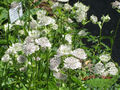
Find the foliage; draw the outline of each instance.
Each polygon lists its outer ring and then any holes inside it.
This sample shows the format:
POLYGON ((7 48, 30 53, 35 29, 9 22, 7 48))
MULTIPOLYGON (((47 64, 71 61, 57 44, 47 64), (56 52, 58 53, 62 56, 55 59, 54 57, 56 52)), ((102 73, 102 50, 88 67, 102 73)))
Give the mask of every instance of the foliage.
POLYGON ((22 0, 23 6, 24 15, 18 20, 11 24, 8 17, 8 10, 9 6, 13 1, 17 1, 17 2, 21 1, 21 0, 2 0, 0 3, 1 4, 0 11, 0 18, 1 22, 0 22, 2 33, 6 40, 0 40, 0 44, 3 44, 0 48, 1 52, 0 59, 1 57, 0 64, 1 68, 0 69, 0 89, 7 89, 14 90, 20 89, 27 90, 31 89, 36 90, 38 89, 43 90, 59 90, 57 89, 64 90, 62 89, 69 90, 85 90, 93 88, 98 88, 102 89, 113 88, 115 87, 120 88, 117 82, 119 75, 120 70, 118 64, 114 62, 111 57, 112 47, 114 43, 114 39, 116 35, 106 36, 102 36, 102 28, 105 23, 109 22, 110 18, 109 15, 103 15, 99 21, 95 15, 91 15, 90 20, 87 16, 87 12, 90 7, 85 5, 81 2, 77 2, 72 6, 65 2, 68 0, 59 0, 59 2, 49 1, 43 2, 39 1, 33 4, 33 0, 28 1, 22 0), (90 29, 84 26, 90 22, 99 26, 99 36, 94 36, 87 30, 90 29), (111 43, 111 47, 107 46, 102 41, 107 38, 111 43), (100 77, 105 77, 104 79, 100 77), (110 77, 109 79, 106 77, 110 77))
POLYGON ((105 89, 109 88, 117 81, 118 77, 115 77, 111 79, 101 79, 99 78, 88 80, 86 82, 87 85, 92 88, 98 88, 105 89))

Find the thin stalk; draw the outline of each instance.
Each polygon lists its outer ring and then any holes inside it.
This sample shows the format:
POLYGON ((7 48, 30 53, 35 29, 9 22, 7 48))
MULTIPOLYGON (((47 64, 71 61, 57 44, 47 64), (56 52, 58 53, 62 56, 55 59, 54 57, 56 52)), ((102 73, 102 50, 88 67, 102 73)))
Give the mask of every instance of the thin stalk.
POLYGON ((32 59, 33 58, 29 56, 30 62, 31 60, 31 64, 32 72, 33 72, 30 77, 29 90, 31 87, 31 86, 33 79, 33 73, 34 75, 33 69, 32 62, 33 64, 32 59))
POLYGON ((28 4, 29 2, 28 6, 27 10, 28 8, 28 22, 29 20, 28 27, 28 32, 30 29, 30 0, 29 0, 28 4))
POLYGON ((49 56, 49 52, 48 51, 46 55, 47 65, 47 75, 48 73, 47 78, 47 90, 49 90, 49 86, 48 88, 49 83, 48 85, 49 81, 50 72, 49 65, 49 58, 48 60, 49 56))
MULTIPOLYGON (((42 60, 38 61, 38 77, 37 75, 39 81, 40 79, 41 81, 40 77, 40 73, 41 65, 41 61, 42 60)), ((40 46, 39 55, 40 57, 41 52, 41 48, 40 46)))
MULTIPOLYGON (((22 24, 21 19, 20 21, 20 16, 19 9, 17 10, 19 19, 21 24, 22 24)), ((22 42, 20 38, 20 36, 17 31, 18 37, 18 39, 20 43, 22 42)), ((17 38, 16 37, 16 39, 17 39, 17 38)))
MULTIPOLYGON (((63 25, 63 18, 61 14, 61 26, 62 34, 64 35, 64 39, 63 42, 65 39, 65 31, 63 25)), ((62 12, 62 11, 61 10, 61 12, 62 12)))
POLYGON ((3 76, 2 74, 3 78, 5 76, 4 82, 5 80, 5 86, 6 84, 6 72, 7 64, 5 63, 4 71, 3 72, 3 76))
POLYGON ((102 33, 102 29, 100 29, 100 33, 99 37, 100 35, 99 40, 99 45, 101 45, 101 41, 102 33))
POLYGON ((101 25, 99 36, 99 46, 101 46, 101 42, 102 34, 103 22, 101 25))
POLYGON ((120 23, 120 18, 119 20, 116 27, 114 36, 113 37, 113 42, 111 44, 111 55, 112 53, 113 47, 115 40, 117 33, 120 23))
POLYGON ((69 78, 68 83, 69 90, 71 90, 70 79, 71 75, 70 74, 70 70, 68 70, 68 80, 69 78))
MULTIPOLYGON (((27 24, 27 19, 25 19, 25 21, 23 29, 25 33, 25 36, 28 36, 26 28, 27 24)), ((26 7, 28 7, 24 4, 27 3, 23 0, 22 1, 22 2, 25 8, 26 7)), ((24 9, 27 10, 27 8, 24 9)))
POLYGON ((41 63, 39 60, 38 65, 38 77, 39 79, 40 71, 40 65, 41 67, 40 63, 41 63))
MULTIPOLYGON (((38 71, 39 73, 38 69, 39 65, 38 67, 38 63, 39 62, 35 61, 36 67, 35 80, 37 81, 39 77, 38 76, 38 71)), ((37 86, 34 88, 37 90, 38 86, 36 82, 35 83, 37 86)))
MULTIPOLYGON (((8 31, 6 31, 5 36, 6 34, 7 41, 7 45, 9 48, 9 35, 8 37, 9 29, 9 6, 8 8, 8 31)), ((4 78, 5 82, 5 86, 6 84, 7 75, 6 77, 7 73, 6 74, 7 67, 7 63, 5 63, 4 71, 3 76, 5 75, 5 80, 4 78)), ((7 2, 8 7, 9 5, 7 0, 7 2)))
POLYGON ((95 49, 95 53, 97 50, 99 54, 100 53, 98 49, 101 48, 101 42, 102 34, 102 30, 104 22, 100 25, 102 26, 98 28, 100 28, 99 37, 96 50, 95 49))
POLYGON ((6 31, 7 44, 8 48, 9 46, 9 21, 10 23, 9 18, 9 5, 8 0, 7 0, 8 12, 8 31, 6 31))
POLYGON ((45 67, 41 76, 40 81, 42 79, 44 74, 46 70, 46 67, 45 67))
POLYGON ((59 13, 60 11, 60 24, 61 30, 61 34, 64 35, 64 39, 62 39, 63 43, 65 40, 65 31, 63 26, 64 22, 63 19, 63 15, 61 14, 62 10, 60 9, 59 13))

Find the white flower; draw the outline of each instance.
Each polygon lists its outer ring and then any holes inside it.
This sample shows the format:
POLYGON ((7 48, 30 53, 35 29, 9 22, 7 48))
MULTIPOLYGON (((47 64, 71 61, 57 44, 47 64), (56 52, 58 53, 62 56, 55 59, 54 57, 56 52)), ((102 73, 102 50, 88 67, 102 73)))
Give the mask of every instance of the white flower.
POLYGON ((5 53, 6 54, 16 54, 13 52, 15 52, 13 47, 10 46, 5 53))
POLYGON ((92 22, 92 23, 96 24, 98 20, 99 19, 95 16, 93 15, 91 16, 90 17, 90 18, 92 22))
POLYGON ((116 67, 112 67, 108 70, 110 75, 117 75, 118 71, 118 69, 116 67))
POLYGON ((65 26, 65 28, 67 31, 72 29, 70 28, 72 27, 65 26))
POLYGON ((28 43, 30 44, 26 44, 23 46, 24 52, 26 55, 29 55, 34 53, 36 53, 34 52, 39 50, 39 46, 34 44, 35 43, 28 43))
POLYGON ((29 62, 27 62, 28 65, 32 65, 31 64, 30 60, 29 62))
POLYGON ((118 8, 119 10, 120 8, 120 2, 118 8))
POLYGON ((50 7, 53 9, 59 6, 60 6, 59 2, 57 2, 53 3, 54 4, 50 7))
POLYGON ((115 67, 115 64, 113 62, 109 62, 106 64, 105 65, 106 68, 115 67))
POLYGON ((78 2, 74 4, 74 7, 78 9, 80 10, 78 11, 82 11, 87 12, 89 9, 89 7, 88 7, 82 3, 80 2, 78 2))
POLYGON ((61 61, 60 57, 56 56, 55 56, 51 59, 50 60, 50 69, 57 72, 60 70, 58 68, 61 62, 61 61))
POLYGON ((40 25, 38 26, 46 26, 50 24, 55 24, 56 23, 55 19, 52 18, 48 16, 41 16, 43 17, 39 18, 38 24, 40 25))
POLYGON ((106 76, 110 73, 107 71, 102 70, 104 71, 99 75, 106 76))
POLYGON ((9 61, 8 65, 9 63, 9 65, 13 65, 13 61, 9 61))
MULTIPOLYGON (((74 7, 78 9, 76 10, 75 14, 77 14, 73 17, 75 18, 77 22, 83 22, 81 21, 86 20, 87 14, 88 9, 90 8, 81 3, 78 2, 74 4, 74 7)), ((74 13, 74 12, 73 11, 73 13, 74 13)))
POLYGON ((35 38, 39 38, 40 36, 40 31, 38 30, 31 30, 33 31, 29 31, 28 34, 29 36, 35 38))
POLYGON ((65 4, 64 5, 64 9, 69 11, 70 10, 72 9, 72 6, 67 3, 65 4))
POLYGON ((87 54, 85 53, 84 49, 78 48, 79 49, 75 49, 75 50, 71 52, 72 55, 80 59, 86 59, 87 58, 87 54))
POLYGON ((114 1, 116 2, 112 2, 112 7, 115 8, 120 9, 120 2, 118 1, 114 1))
POLYGON ((99 62, 100 63, 95 64, 94 71, 94 73, 99 74, 103 74, 105 71, 104 65, 103 64, 99 62))
POLYGON ((19 69, 22 73, 23 72, 27 71, 27 67, 25 66, 26 67, 22 67, 19 69))
POLYGON ((18 20, 17 20, 14 25, 18 25, 23 26, 24 25, 24 21, 18 20))
POLYGON ((33 29, 37 28, 38 25, 36 21, 34 19, 30 22, 30 26, 32 30, 33 29))
POLYGON ((63 2, 69 2, 69 0, 58 0, 56 1, 63 2))
POLYGON ((72 44, 72 36, 70 34, 66 34, 68 35, 65 35, 65 40, 66 40, 70 43, 68 44, 72 44))
POLYGON ((71 50, 71 46, 69 45, 61 45, 57 51, 57 54, 60 55, 66 55, 70 54, 71 50))
POLYGON ((73 57, 69 57, 65 59, 64 62, 64 68, 69 69, 74 69, 72 70, 77 69, 81 69, 82 65, 82 63, 80 63, 79 59, 77 59, 73 57))
POLYGON ((39 56, 38 57, 34 57, 32 58, 36 61, 40 61, 41 59, 39 56))
POLYGON ((80 36, 86 36, 87 34, 88 33, 84 31, 86 30, 82 30, 77 34, 80 36))
POLYGON ((1 59, 2 62, 7 62, 12 59, 10 58, 9 54, 5 54, 1 59))
POLYGON ((68 23, 73 23, 73 20, 70 18, 68 18, 68 23))
POLYGON ((39 61, 42 59, 39 57, 38 57, 34 60, 39 61))
POLYGON ((41 59, 38 55, 37 57, 33 57, 33 60, 38 61, 42 60, 41 59))
POLYGON ((86 12, 82 11, 78 13, 77 12, 77 16, 75 16, 75 18, 77 22, 83 22, 81 21, 86 20, 87 14, 86 12))
POLYGON ((109 15, 104 16, 104 14, 101 18, 102 21, 104 22, 108 22, 111 18, 110 19, 109 15))
POLYGON ((108 62, 111 58, 110 54, 104 54, 100 56, 99 59, 103 62, 108 62))
POLYGON ((52 27, 52 29, 57 30, 58 29, 58 25, 57 24, 53 24, 52 27))
POLYGON ((18 64, 19 63, 23 63, 27 60, 25 56, 21 55, 17 57, 18 64))
POLYGON ((46 15, 47 12, 44 10, 40 10, 36 13, 37 15, 37 19, 41 18, 41 17, 46 15))
POLYGON ((68 76, 59 72, 53 72, 53 76, 58 79, 65 80, 67 77, 68 76))
POLYGON ((34 38, 29 36, 28 35, 25 39, 24 44, 34 43, 34 38))
POLYGON ((25 35, 25 34, 24 30, 19 30, 19 32, 18 30, 19 34, 24 35, 25 35))
POLYGON ((37 23, 36 19, 35 21, 34 19, 30 14, 30 18, 31 20, 30 25, 31 29, 36 29, 38 24, 37 23))
POLYGON ((50 30, 50 29, 45 28, 45 29, 40 32, 43 34, 49 34, 50 30))
POLYGON ((16 44, 12 44, 13 53, 15 53, 15 55, 18 51, 22 51, 23 49, 23 44, 21 43, 14 43, 16 44))
POLYGON ((40 38, 35 40, 36 44, 42 46, 40 47, 47 48, 48 46, 49 50, 51 48, 51 44, 47 38, 48 37, 42 37, 40 38))
MULTIPOLYGON (((8 23, 4 25, 4 28, 5 32, 8 30, 8 23)), ((11 29, 13 25, 11 24, 9 24, 9 31, 11 29)))

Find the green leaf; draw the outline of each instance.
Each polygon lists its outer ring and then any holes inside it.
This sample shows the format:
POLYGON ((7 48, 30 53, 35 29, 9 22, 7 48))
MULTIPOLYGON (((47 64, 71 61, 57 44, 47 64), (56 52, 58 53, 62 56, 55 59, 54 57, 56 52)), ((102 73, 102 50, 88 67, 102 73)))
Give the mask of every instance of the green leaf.
POLYGON ((74 76, 72 76, 71 79, 76 83, 80 85, 82 85, 82 84, 81 80, 80 80, 74 76))
POLYGON ((0 7, 0 22, 1 20, 0 25, 7 19, 8 19, 8 10, 7 12, 6 8, 0 7))
POLYGON ((0 40, 0 45, 6 45, 7 44, 7 40, 0 40))
POLYGON ((49 81, 48 85, 50 86, 48 86, 50 90, 58 90, 58 89, 55 82, 51 81, 49 81))
POLYGON ((110 87, 117 81, 118 77, 119 76, 115 76, 111 79, 101 79, 99 78, 87 80, 86 83, 90 88, 109 88, 110 87))

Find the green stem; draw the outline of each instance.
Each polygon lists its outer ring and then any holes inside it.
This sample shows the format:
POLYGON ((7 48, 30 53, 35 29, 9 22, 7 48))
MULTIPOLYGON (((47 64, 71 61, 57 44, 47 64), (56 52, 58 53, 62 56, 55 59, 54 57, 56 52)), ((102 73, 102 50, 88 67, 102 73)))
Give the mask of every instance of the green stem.
POLYGON ((6 70, 7 64, 5 63, 4 71, 2 76, 5 77, 4 82, 5 80, 5 86, 6 84, 6 70))
POLYGON ((100 34, 99 41, 99 45, 101 45, 101 39, 102 33, 102 29, 100 29, 100 34))
POLYGON ((41 76, 40 81, 42 79, 44 74, 46 70, 46 67, 45 67, 41 76))
POLYGON ((31 74, 30 78, 29 89, 31 88, 31 84, 32 84, 34 71, 33 70, 32 62, 32 58, 33 57, 29 56, 29 61, 31 61, 31 67, 29 66, 31 68, 33 73, 31 74))
POLYGON ((116 27, 115 32, 115 33, 112 40, 114 41, 111 43, 111 55, 112 53, 113 47, 115 40, 117 33, 119 26, 120 22, 120 18, 119 20, 116 27))
POLYGON ((69 90, 71 90, 71 86, 70 83, 71 79, 70 70, 68 70, 68 80, 69 78, 68 83, 69 90))
POLYGON ((38 77, 39 79, 40 71, 40 60, 38 63, 38 77))
POLYGON ((99 46, 101 46, 101 42, 102 34, 103 23, 102 22, 100 30, 100 34, 99 37, 100 35, 99 40, 99 46))
MULTIPOLYGON (((63 25, 63 16, 61 16, 61 25, 62 35, 64 35, 63 43, 65 40, 65 31, 63 25)), ((62 11, 61 10, 61 12, 62 12, 62 11)))
POLYGON ((48 60, 49 56, 49 53, 48 50, 46 55, 48 56, 46 56, 47 64, 47 75, 48 73, 47 80, 47 90, 49 90, 49 86, 48 88, 49 82, 50 71, 49 66, 49 58, 48 60))
POLYGON ((27 10, 28 8, 28 23, 29 21, 28 26, 28 32, 30 29, 30 1, 26 3, 29 3, 28 6, 27 10))
POLYGON ((99 48, 101 48, 101 44, 102 34, 102 30, 104 22, 102 24, 101 22, 100 32, 99 33, 99 37, 97 47, 95 51, 96 52, 97 50, 99 54, 100 52, 99 48))
MULTIPOLYGON (((9 46, 9 21, 10 23, 9 18, 9 7, 8 8, 8 31, 6 31, 7 44, 8 48, 9 46)), ((7 0, 7 6, 9 6, 9 4, 7 0)))

